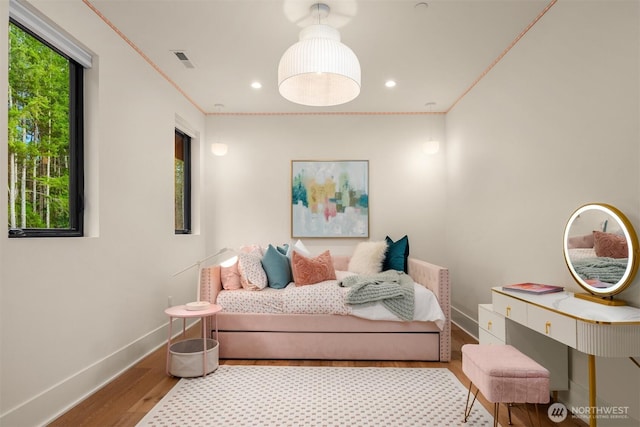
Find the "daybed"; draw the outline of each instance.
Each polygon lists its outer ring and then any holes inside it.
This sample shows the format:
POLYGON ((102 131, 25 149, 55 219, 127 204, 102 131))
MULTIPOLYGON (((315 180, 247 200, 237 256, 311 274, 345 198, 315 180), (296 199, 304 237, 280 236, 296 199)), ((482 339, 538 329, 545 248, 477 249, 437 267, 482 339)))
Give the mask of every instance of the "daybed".
MULTIPOLYGON (((445 316, 444 322, 439 322, 442 328, 430 321, 408 321, 370 320, 350 315, 322 314, 265 314, 220 312, 216 318, 220 348, 220 359, 317 359, 340 360, 386 360, 449 361, 451 352, 450 333, 450 289, 448 269, 409 257, 407 261, 407 272, 414 281, 433 292, 445 316)), ((222 288, 220 266, 201 269, 201 300, 215 303, 222 288)), ((348 270, 350 256, 331 256, 336 271, 348 270)), ((207 326, 214 335, 216 324, 210 318, 207 326)))

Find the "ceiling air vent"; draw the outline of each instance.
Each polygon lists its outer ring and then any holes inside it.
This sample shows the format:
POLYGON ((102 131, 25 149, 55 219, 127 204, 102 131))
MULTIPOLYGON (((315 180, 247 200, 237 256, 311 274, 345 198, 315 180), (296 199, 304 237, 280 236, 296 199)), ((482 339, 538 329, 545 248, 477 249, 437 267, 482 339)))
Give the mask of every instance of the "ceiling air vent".
POLYGON ((172 51, 175 55, 181 62, 186 68, 195 68, 193 64, 192 64, 184 51, 172 51))

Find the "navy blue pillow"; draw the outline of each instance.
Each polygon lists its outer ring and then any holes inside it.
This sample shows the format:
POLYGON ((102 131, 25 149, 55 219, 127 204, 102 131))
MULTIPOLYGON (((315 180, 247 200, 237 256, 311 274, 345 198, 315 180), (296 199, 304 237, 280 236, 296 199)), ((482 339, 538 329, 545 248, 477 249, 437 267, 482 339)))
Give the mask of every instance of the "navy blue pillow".
POLYGON ((279 289, 285 288, 292 280, 292 276, 290 262, 288 258, 272 245, 270 244, 261 261, 268 280, 268 286, 272 288, 279 289))
POLYGON ((383 263, 383 271, 392 270, 402 271, 407 273, 407 259, 409 255, 409 247, 408 236, 406 235, 395 242, 387 236, 385 240, 387 244, 387 251, 383 263))

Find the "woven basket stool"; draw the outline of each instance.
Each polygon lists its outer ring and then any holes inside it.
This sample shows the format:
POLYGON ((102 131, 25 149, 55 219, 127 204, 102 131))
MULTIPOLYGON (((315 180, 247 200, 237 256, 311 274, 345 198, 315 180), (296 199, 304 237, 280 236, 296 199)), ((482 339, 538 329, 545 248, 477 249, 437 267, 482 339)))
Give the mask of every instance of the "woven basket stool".
MULTIPOLYGON (((466 423, 479 390, 486 399, 494 404, 494 427, 498 426, 499 403, 506 403, 509 413, 509 424, 511 424, 511 418, 510 403, 535 403, 539 426, 540 421, 537 403, 548 403, 550 399, 549 382, 549 371, 545 368, 510 345, 491 345, 467 344, 462 347, 462 369, 464 373, 470 380, 469 390, 465 407, 464 420, 466 423), (471 406, 468 404, 474 384, 476 388, 471 406)), ((527 413, 531 426, 533 424, 527 406, 527 413)))

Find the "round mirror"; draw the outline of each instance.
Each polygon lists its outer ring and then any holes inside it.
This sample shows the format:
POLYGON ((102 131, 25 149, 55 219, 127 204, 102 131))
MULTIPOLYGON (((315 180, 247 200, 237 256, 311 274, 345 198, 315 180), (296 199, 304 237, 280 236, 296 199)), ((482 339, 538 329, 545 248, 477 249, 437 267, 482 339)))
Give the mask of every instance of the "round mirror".
POLYGON ((604 204, 589 204, 581 207, 575 211, 568 221, 564 233, 564 257, 567 265, 573 277, 580 286, 591 294, 600 297, 611 297, 619 293, 631 284, 637 271, 638 265, 637 259, 638 241, 636 234, 630 222, 621 212, 612 206, 604 204))

